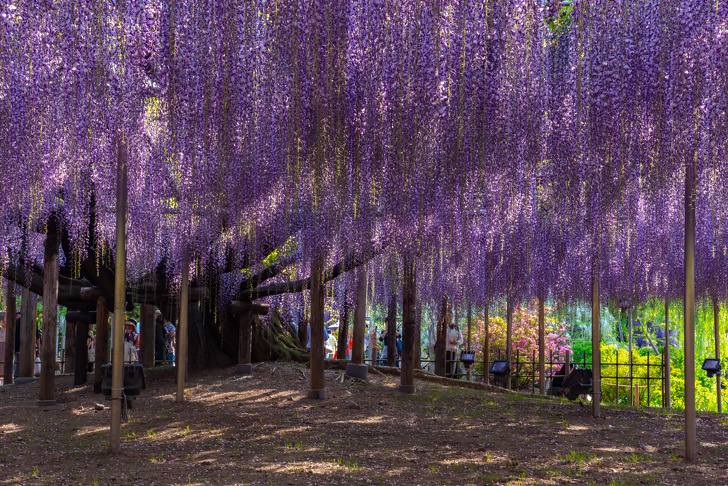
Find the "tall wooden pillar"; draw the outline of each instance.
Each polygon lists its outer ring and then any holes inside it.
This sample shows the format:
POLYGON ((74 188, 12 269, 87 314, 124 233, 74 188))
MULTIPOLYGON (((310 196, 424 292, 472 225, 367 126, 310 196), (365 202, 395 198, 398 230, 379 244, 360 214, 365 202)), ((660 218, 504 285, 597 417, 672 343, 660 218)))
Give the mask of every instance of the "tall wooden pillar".
POLYGON ((140 304, 140 337, 139 362, 145 367, 154 367, 155 336, 155 306, 152 304, 140 304))
POLYGON ((103 296, 98 296, 96 304, 96 326, 95 349, 93 393, 101 393, 101 387, 103 375, 102 365, 109 363, 109 311, 106 300, 103 296))
POLYGON ((238 314, 239 326, 239 338, 238 361, 235 370, 235 374, 248 375, 252 373, 252 364, 251 360, 252 350, 252 306, 248 305, 241 308, 238 314))
POLYGON ((57 359, 57 327, 58 293, 59 253, 58 238, 54 235, 49 237, 44 241, 43 298, 43 310, 41 364, 41 370, 39 386, 39 405, 50 405, 55 404, 55 371, 57 359))
POLYGON ((484 347, 483 351, 484 359, 484 380, 486 384, 490 384, 489 378, 490 362, 490 352, 489 319, 489 305, 487 301, 484 307, 484 347))
MULTIPOLYGON (((714 330, 715 352, 715 357, 720 363, 720 342, 719 319, 719 303, 715 296, 713 300, 714 320, 714 330)), ((717 408, 718 413, 722 413, 721 379, 721 375, 720 372, 716 374, 716 386, 717 408)))
POLYGON ((396 366, 397 353, 396 340, 396 310, 397 306, 395 289, 392 289, 392 294, 389 301, 387 319, 387 337, 386 341, 387 351, 387 366, 392 367, 396 366))
POLYGON ((13 377, 15 354, 16 313, 15 283, 8 280, 7 282, 5 327, 6 331, 5 338, 5 352, 3 376, 4 385, 8 385, 13 384, 13 377))
POLYGON ((349 319, 349 306, 346 300, 346 292, 340 315, 340 321, 338 330, 339 334, 337 344, 337 350, 336 354, 338 359, 346 359, 348 349, 349 319))
POLYGON ((310 388, 308 392, 308 397, 315 399, 325 399, 327 395, 324 378, 324 361, 325 357, 324 338, 324 308, 325 284, 323 280, 324 261, 323 250, 318 250, 319 253, 313 259, 311 266, 311 308, 310 331, 311 336, 310 379, 310 388))
POLYGON ((87 343, 89 327, 89 322, 78 322, 70 324, 75 328, 75 346, 74 369, 74 384, 76 386, 85 384, 87 380, 88 350, 87 343))
POLYGON ((415 315, 416 322, 415 326, 416 330, 415 338, 414 359, 414 366, 415 370, 421 370, 421 343, 422 321, 422 309, 420 304, 416 304, 416 308, 415 315))
POLYGON ((188 314, 189 292, 189 254, 187 249, 183 255, 182 268, 180 298, 180 311, 177 347, 176 365, 177 377, 177 389, 176 400, 179 404, 184 401, 184 390, 188 364, 188 314))
POLYGON ((64 354, 65 363, 64 366, 64 373, 71 373, 75 368, 76 342, 76 335, 77 327, 76 323, 69 321, 66 317, 65 347, 64 354))
POLYGON ((435 374, 442 377, 446 376, 446 347, 447 339, 448 317, 448 297, 444 296, 442 300, 440 317, 437 322, 435 350, 435 374))
POLYGON ((664 356, 664 397, 663 401, 664 405, 667 409, 671 409, 671 382, 670 384, 671 366, 670 349, 671 345, 670 340, 669 309, 669 301, 666 297, 665 302, 665 335, 664 356))
POLYGON ((18 377, 26 378, 34 376, 36 328, 36 322, 35 318, 36 312, 36 302, 35 298, 28 289, 22 287, 21 294, 20 344, 18 377))
POLYGON ((592 317, 592 369, 593 377, 592 410, 594 418, 600 418, 601 390, 601 368, 600 331, 599 285, 599 275, 598 266, 593 270, 591 311, 592 317))
POLYGON ((400 383, 399 390, 400 392, 412 394, 416 391, 414 380, 414 355, 415 333, 417 332, 415 320, 415 265, 411 256, 405 255, 404 260, 403 301, 403 320, 402 329, 403 349, 401 365, 400 383))
POLYGON ((360 265, 357 270, 357 276, 356 305, 354 309, 353 335, 352 356, 351 363, 347 363, 346 373, 350 376, 362 379, 367 379, 368 373, 368 368, 364 363, 364 338, 366 330, 367 296, 367 274, 365 265, 360 265))
MULTIPOLYGON (((467 308, 467 350, 471 350, 472 338, 472 305, 470 301, 468 301, 467 308)), ((467 381, 471 381, 472 377, 472 366, 467 367, 467 381)))
POLYGON ((539 295, 538 300, 538 311, 539 333, 539 392, 541 395, 545 395, 545 307, 543 295, 539 295))
POLYGON ((685 416, 685 437, 684 441, 685 451, 684 457, 686 462, 692 462, 696 460, 696 415, 695 392, 695 188, 696 184, 695 159, 686 162, 685 181, 685 232, 684 255, 684 280, 685 284, 684 295, 684 394, 685 416))
MULTIPOLYGON (((508 366, 512 368, 513 364, 511 361, 512 357, 512 334, 513 312, 513 306, 512 297, 508 295, 507 299, 506 324, 507 324, 506 331, 506 359, 508 362, 508 366)), ((506 388, 511 389, 512 380, 510 372, 506 378, 506 388)))
MULTIPOLYGON (((116 249, 114 297, 114 312, 112 372, 111 404, 110 445, 108 450, 112 453, 118 453, 120 449, 120 439, 123 379, 123 364, 126 282, 127 204, 127 150, 126 141, 122 135, 117 141, 116 148, 117 164, 116 211, 116 249)), ((96 362, 97 369, 101 369, 101 363, 96 362)), ((100 311, 97 307, 97 317, 100 311)))

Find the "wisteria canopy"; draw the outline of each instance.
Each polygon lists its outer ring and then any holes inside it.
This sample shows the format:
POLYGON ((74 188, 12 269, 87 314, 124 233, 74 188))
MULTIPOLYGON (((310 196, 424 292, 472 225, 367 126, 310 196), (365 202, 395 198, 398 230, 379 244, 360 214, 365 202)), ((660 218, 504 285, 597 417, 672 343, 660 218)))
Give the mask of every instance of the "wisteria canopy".
MULTIPOLYGON (((683 285, 685 167, 695 165, 697 177, 696 275, 698 296, 728 298, 728 3, 714 0, 426 0, 253 0, 2 0, 0 10, 0 268, 42 259, 44 231, 52 216, 73 241, 73 255, 62 255, 62 265, 94 248, 114 249, 116 146, 125 144, 129 153, 129 280, 144 279, 167 257, 169 275, 178 275, 183 253, 191 253, 193 276, 202 281, 212 275, 237 283, 244 268, 254 272, 269 263, 271 253, 297 270, 276 275, 280 281, 305 275, 313 255, 324 254, 328 267, 352 254, 371 259, 370 273, 389 276, 407 253, 417 262, 418 298, 425 302, 446 294, 478 304, 507 295, 579 298, 588 294, 592 271, 598 271, 603 298, 680 297, 683 285)), ((392 279, 382 278, 379 286, 386 293, 392 279)))

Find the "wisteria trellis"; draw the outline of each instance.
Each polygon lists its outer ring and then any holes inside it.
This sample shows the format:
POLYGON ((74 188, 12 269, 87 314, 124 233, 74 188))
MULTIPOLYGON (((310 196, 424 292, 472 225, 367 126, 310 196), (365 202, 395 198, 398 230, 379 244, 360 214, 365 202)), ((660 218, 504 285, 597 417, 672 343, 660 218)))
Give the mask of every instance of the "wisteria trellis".
MULTIPOLYGON (((602 295, 639 299, 651 296, 679 296, 682 290, 683 178, 685 163, 697 161, 697 293, 728 298, 728 4, 712 0, 574 0, 569 10, 556 0, 330 0, 324 1, 146 0, 3 0, 0 4, 0 219, 1 267, 17 256, 39 254, 37 230, 53 211, 60 215, 80 254, 87 250, 89 217, 94 213, 98 242, 114 246, 115 139, 122 136, 130 149, 129 264, 132 278, 148 273, 166 253, 177 263, 188 248, 198 259, 197 271, 220 272, 231 249, 240 268, 295 236, 302 262, 321 249, 332 263, 353 249, 416 254, 420 298, 437 299, 444 293, 477 303, 503 295, 587 296, 592 268, 599 268, 602 295)), ((372 265, 373 273, 390 273, 390 259, 372 265)))

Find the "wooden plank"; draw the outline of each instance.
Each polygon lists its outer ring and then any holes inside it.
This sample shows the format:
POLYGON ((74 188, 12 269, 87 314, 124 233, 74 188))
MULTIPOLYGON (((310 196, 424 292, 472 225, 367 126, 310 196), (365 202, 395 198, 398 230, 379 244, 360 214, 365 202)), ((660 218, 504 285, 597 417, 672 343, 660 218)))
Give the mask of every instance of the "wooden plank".
POLYGON ((4 385, 8 385, 13 384, 13 373, 15 354, 16 313, 15 283, 9 280, 7 282, 6 305, 6 310, 5 327, 6 331, 5 338, 5 353, 3 375, 4 385))

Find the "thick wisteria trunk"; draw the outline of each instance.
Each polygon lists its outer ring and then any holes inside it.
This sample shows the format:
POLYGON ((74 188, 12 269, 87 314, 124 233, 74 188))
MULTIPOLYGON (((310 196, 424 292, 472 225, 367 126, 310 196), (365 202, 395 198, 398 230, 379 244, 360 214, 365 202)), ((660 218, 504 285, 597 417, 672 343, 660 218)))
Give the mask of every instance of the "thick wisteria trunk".
POLYGON ((94 393, 101 393, 102 373, 102 365, 107 364, 109 360, 109 310, 105 298, 101 296, 97 298, 96 315, 95 357, 94 368, 94 378, 93 389, 94 393))
POLYGON ((448 297, 443 296, 440 312, 440 316, 437 322, 435 352, 435 375, 444 377, 446 373, 446 344, 447 340, 446 335, 447 331, 448 297))
POLYGON ((393 293, 389 300, 387 319, 387 336, 386 340, 387 352, 387 366, 393 367, 396 366, 397 355, 396 338, 396 312, 397 308, 396 293, 393 293))
POLYGON ((6 331, 5 340, 5 353, 3 375, 4 385, 8 385, 13 384, 13 371, 15 360, 15 344, 16 322, 16 312, 15 283, 9 280, 7 282, 5 327, 6 331))
POLYGON ((404 260, 403 300, 402 315, 402 333, 403 349, 402 353, 400 383, 399 390, 404 393, 415 393, 414 372, 415 334, 419 334, 419 330, 416 325, 415 312, 415 265, 410 256, 405 255, 404 260))
POLYGON ((140 337, 139 362, 145 367, 154 367, 155 332, 155 306, 152 304, 140 304, 140 337))
POLYGON ((308 392, 308 397, 315 399, 325 399, 327 395, 324 378, 324 361, 325 357, 324 338, 324 308, 325 288, 323 280, 324 261, 323 254, 318 254, 313 260, 311 266, 311 316, 310 321, 311 347, 310 370, 310 388, 308 392))
POLYGON ((40 402, 55 403, 55 372, 57 357, 57 314, 58 308, 57 304, 59 260, 58 239, 54 236, 48 238, 44 243, 44 278, 43 311, 41 362, 41 371, 39 383, 39 398, 40 402))
POLYGON ((338 332, 339 332, 337 344, 337 359, 347 359, 347 354, 349 338, 349 307, 346 301, 342 307, 338 332))
POLYGON ((685 461, 692 462, 696 460, 696 414, 695 391, 695 189, 696 185, 695 164, 694 160, 690 160, 686 163, 685 178, 685 232, 684 255, 684 376, 685 432, 684 444, 685 448, 685 461))

